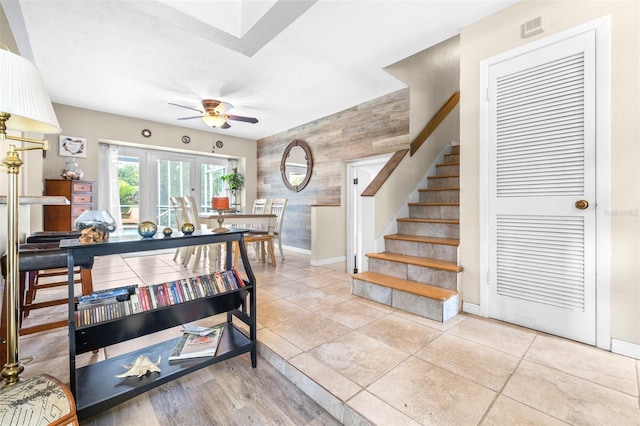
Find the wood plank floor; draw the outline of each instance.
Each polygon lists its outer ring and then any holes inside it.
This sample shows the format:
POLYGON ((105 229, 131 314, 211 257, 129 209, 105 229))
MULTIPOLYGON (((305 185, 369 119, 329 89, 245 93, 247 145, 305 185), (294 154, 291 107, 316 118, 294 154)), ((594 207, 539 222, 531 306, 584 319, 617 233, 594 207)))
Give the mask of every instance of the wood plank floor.
POLYGON ((159 387, 88 420, 81 422, 81 425, 137 425, 153 426, 158 425, 190 426, 199 425, 340 425, 335 419, 263 359, 258 358, 258 368, 251 368, 250 358, 247 354, 214 365, 159 387))

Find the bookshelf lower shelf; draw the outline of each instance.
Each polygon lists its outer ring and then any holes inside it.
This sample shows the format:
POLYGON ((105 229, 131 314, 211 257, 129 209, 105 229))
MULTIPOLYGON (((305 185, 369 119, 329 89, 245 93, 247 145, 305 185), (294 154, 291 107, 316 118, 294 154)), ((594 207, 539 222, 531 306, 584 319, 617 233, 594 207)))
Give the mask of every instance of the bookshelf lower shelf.
POLYGON ((168 357, 179 338, 179 337, 143 348, 93 364, 76 369, 77 384, 76 403, 79 420, 87 419, 158 386, 202 368, 253 350, 255 345, 246 335, 231 323, 227 322, 224 326, 224 331, 215 357, 207 357, 176 361, 168 361, 168 357), (154 372, 141 377, 116 378, 115 376, 126 372, 122 364, 131 365, 139 355, 147 356, 155 363, 160 356, 160 373, 154 372))

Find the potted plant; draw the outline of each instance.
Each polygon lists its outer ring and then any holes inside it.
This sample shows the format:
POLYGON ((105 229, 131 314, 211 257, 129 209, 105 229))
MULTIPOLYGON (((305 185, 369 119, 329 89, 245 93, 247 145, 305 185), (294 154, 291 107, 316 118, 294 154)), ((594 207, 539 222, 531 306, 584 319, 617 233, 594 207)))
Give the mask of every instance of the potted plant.
POLYGON ((233 168, 232 173, 223 176, 222 175, 220 179, 227 184, 227 186, 233 198, 233 204, 237 204, 237 197, 244 184, 244 176, 237 172, 237 168, 233 168))

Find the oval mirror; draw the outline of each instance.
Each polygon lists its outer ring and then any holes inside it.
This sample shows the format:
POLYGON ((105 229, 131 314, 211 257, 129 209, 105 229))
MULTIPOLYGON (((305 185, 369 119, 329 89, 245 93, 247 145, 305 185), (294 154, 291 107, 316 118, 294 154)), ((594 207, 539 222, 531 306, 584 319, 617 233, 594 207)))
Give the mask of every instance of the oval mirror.
POLYGON ((305 188, 309 181, 311 176, 313 163, 310 148, 306 142, 296 139, 291 142, 286 148, 281 161, 281 173, 283 181, 286 187, 294 192, 298 192, 305 188))

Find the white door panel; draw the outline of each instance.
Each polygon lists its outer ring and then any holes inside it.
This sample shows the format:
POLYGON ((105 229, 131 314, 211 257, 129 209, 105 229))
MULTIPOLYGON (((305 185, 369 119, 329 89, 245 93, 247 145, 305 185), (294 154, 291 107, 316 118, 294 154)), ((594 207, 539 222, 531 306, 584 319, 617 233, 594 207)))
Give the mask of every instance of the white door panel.
POLYGON ((489 315, 495 318, 591 344, 595 344, 595 32, 587 32, 492 65, 489 69, 489 160, 490 164, 489 193, 489 315), (586 209, 577 209, 575 203, 585 199, 591 206, 586 209))

